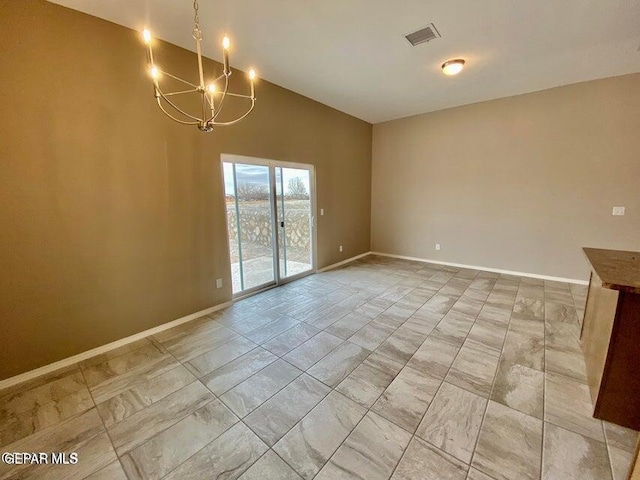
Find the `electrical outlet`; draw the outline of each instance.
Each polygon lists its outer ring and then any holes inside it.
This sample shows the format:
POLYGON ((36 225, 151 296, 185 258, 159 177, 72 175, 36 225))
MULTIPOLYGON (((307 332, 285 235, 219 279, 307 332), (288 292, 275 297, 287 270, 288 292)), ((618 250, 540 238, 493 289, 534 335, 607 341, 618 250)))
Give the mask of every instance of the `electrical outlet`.
POLYGON ((438 251, 442 248, 441 247, 439 243, 436 243, 435 246, 435 250, 438 251))
POLYGON ((617 216, 624 216, 625 214, 625 207, 623 206, 614 206, 612 211, 612 215, 617 216))
POLYGON ((216 288, 222 288, 223 285, 222 280, 223 279, 219 278, 217 279, 216 280, 216 288))
POLYGON ((320 215, 323 216, 324 214, 324 210, 322 207, 320 210, 320 215))
POLYGON ((343 251, 343 247, 341 244, 339 247, 339 251, 342 252, 343 251))

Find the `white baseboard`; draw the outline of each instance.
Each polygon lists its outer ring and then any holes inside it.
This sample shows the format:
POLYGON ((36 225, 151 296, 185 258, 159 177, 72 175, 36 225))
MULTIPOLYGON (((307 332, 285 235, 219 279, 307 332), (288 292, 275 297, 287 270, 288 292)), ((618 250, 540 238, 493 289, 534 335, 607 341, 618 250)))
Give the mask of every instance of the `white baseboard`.
POLYGON ((587 285, 589 284, 588 280, 584 280, 544 275, 493 268, 489 267, 471 265, 440 261, 436 260, 405 256, 373 251, 369 254, 413 261, 443 265, 461 268, 465 268, 512 275, 539 279, 562 282, 583 285, 587 285))
POLYGON ((150 336, 177 326, 230 306, 233 302, 227 302, 220 304, 152 328, 96 348, 81 353, 9 378, 0 381, 0 390, 54 371, 88 359, 95 356, 134 342, 143 338, 150 336))
POLYGON ((324 272, 338 267, 369 255, 373 252, 371 252, 370 251, 350 258, 330 265, 322 268, 318 270, 318 273, 324 272))

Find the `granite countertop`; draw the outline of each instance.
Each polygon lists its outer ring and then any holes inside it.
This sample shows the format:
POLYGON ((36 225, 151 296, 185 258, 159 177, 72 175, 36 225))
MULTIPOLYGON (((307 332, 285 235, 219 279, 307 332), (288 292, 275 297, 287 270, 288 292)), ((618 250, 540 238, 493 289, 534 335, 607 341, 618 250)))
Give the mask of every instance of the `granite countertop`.
POLYGON ((595 271, 602 281, 602 286, 606 288, 635 293, 640 293, 640 252, 636 252, 590 248, 583 248, 587 258, 595 271))

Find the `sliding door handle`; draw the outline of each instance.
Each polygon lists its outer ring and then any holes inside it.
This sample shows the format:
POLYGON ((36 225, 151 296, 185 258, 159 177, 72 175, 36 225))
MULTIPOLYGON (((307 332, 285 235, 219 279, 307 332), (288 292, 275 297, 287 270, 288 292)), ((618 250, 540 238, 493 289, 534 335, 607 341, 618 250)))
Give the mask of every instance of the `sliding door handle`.
POLYGON ((280 225, 283 229, 285 227, 285 223, 286 222, 282 221, 281 220, 280 225))

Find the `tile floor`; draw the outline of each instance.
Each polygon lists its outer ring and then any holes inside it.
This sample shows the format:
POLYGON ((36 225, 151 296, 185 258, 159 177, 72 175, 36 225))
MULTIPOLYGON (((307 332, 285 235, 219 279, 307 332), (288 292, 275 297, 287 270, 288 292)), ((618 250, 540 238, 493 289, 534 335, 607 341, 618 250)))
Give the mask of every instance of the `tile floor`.
POLYGON ((12 452, 78 452, 77 465, 0 465, 0 478, 77 479, 346 479, 515 480, 519 479, 572 480, 624 480, 638 433, 590 418, 591 405, 578 338, 586 288, 573 285, 371 256, 340 269, 315 275, 236 303, 229 308, 38 379, 0 391, 0 450, 12 452))

